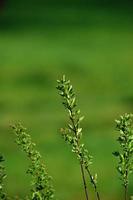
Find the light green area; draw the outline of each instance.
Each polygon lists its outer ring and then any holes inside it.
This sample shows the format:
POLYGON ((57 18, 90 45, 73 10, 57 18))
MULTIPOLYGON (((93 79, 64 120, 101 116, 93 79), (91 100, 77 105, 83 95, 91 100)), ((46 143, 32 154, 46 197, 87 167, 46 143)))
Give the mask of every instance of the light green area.
MULTIPOLYGON (((27 127, 43 156, 49 172, 53 176, 57 197, 64 200, 79 200, 84 198, 78 164, 70 150, 69 146, 65 145, 60 136, 59 129, 64 126, 67 119, 56 90, 56 79, 60 78, 63 74, 70 78, 77 95, 79 106, 85 118, 83 122, 84 140, 90 152, 94 157, 93 171, 98 173, 99 182, 99 186, 103 199, 114 200, 121 200, 122 192, 121 184, 117 177, 117 173, 115 169, 116 162, 112 155, 112 151, 116 150, 118 147, 116 142, 117 134, 114 129, 115 126, 114 119, 125 112, 133 112, 133 94, 132 90, 133 80, 133 31, 131 19, 132 15, 130 11, 123 10, 99 9, 90 9, 90 10, 63 8, 49 8, 46 12, 40 11, 35 13, 7 11, 3 27, 0 32, 0 91, 1 95, 0 102, 0 147, 6 158, 6 164, 8 175, 8 184, 7 188, 10 194, 18 194, 22 195, 27 192, 30 180, 25 174, 26 169, 28 164, 24 156, 18 149, 14 143, 14 138, 8 125, 20 120, 27 127)), ((131 180, 130 195, 133 187, 133 182, 131 180)), ((90 188, 91 192, 94 190, 90 188)))

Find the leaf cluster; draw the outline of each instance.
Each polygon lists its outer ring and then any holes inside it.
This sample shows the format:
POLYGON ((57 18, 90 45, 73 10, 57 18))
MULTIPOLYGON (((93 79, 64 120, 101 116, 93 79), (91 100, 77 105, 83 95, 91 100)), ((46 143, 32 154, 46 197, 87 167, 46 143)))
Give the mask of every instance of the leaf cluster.
POLYGON ((32 188, 31 191, 31 195, 26 199, 39 200, 52 200, 54 197, 54 192, 53 187, 51 183, 51 178, 48 174, 46 170, 46 168, 41 158, 41 156, 39 152, 35 149, 36 144, 32 142, 31 137, 26 131, 26 129, 19 123, 13 126, 12 127, 16 136, 16 143, 19 145, 23 152, 25 152, 27 156, 30 161, 30 165, 27 171, 27 173, 31 175, 32 176, 32 180, 31 184, 32 188))
POLYGON ((81 110, 77 109, 77 103, 75 93, 74 93, 72 85, 70 84, 70 80, 66 80, 65 76, 64 75, 62 79, 57 81, 58 83, 57 89, 59 90, 59 94, 62 96, 63 100, 63 104, 65 108, 68 112, 69 118, 69 123, 68 123, 66 128, 62 128, 61 131, 63 137, 65 141, 67 141, 72 147, 72 152, 74 152, 77 156, 78 160, 86 165, 86 167, 90 165, 92 162, 92 155, 91 157, 88 153, 88 151, 85 147, 84 144, 80 143, 80 142, 82 135, 82 129, 80 125, 84 118, 85 117, 80 115, 80 111, 81 110))
POLYGON ((133 119, 132 121, 133 115, 131 114, 126 114, 122 116, 121 116, 119 120, 116 120, 116 128, 119 132, 119 136, 117 140, 119 143, 120 147, 120 151, 113 152, 114 156, 118 157, 119 161, 117 168, 118 171, 120 175, 120 177, 123 182, 124 187, 127 187, 128 183, 128 178, 130 173, 131 174, 133 171, 133 125, 133 119))

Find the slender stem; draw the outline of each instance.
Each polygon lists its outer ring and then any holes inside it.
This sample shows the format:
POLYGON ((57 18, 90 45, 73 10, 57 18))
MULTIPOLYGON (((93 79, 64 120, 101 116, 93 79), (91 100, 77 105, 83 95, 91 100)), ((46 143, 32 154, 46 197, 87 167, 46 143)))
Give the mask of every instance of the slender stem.
MULTIPOLYGON (((89 168, 87 168, 85 167, 86 170, 89 175, 91 181, 94 187, 94 189, 96 194, 97 200, 100 200, 100 196, 98 191, 97 188, 95 181, 94 181, 90 171, 89 168)), ((85 194, 87 190, 86 186, 86 182, 84 182, 85 181, 83 163, 80 163, 81 167, 82 176, 83 178, 85 192, 85 194)), ((75 137, 77 134, 77 132, 75 124, 73 117, 70 118, 74 128, 75 137)), ((73 113, 71 109, 70 108, 71 116, 73 116, 73 113)), ((79 147, 79 142, 77 139, 77 144, 79 147)))
POLYGON ((124 190, 125 200, 127 200, 127 196, 128 188, 128 170, 126 168, 126 180, 124 186, 124 188, 125 192, 124 190))
POLYGON ((125 200, 127 200, 127 190, 128 188, 126 184, 124 187, 125 189, 125 193, 124 191, 125 195, 125 200))
MULTIPOLYGON (((81 172, 83 181, 84 188, 86 199, 87 200, 89 200, 87 186, 86 182, 84 169, 83 162, 82 160, 80 163, 81 172)), ((77 136, 77 132, 75 124, 73 117, 70 117, 70 119, 73 125, 74 129, 74 133, 77 139, 77 144, 79 148, 79 142, 77 136)), ((73 112, 71 108, 70 110, 71 114, 71 116, 73 116, 73 112)))
POLYGON ((100 196, 98 191, 97 188, 95 181, 94 181, 90 171, 89 168, 86 168, 86 172, 87 171, 91 181, 94 187, 97 199, 98 200, 100 200, 100 196))
POLYGON ((85 192, 86 198, 86 200, 89 200, 87 188, 87 184, 86 183, 84 170, 83 165, 84 164, 80 163, 81 171, 83 182, 85 192))

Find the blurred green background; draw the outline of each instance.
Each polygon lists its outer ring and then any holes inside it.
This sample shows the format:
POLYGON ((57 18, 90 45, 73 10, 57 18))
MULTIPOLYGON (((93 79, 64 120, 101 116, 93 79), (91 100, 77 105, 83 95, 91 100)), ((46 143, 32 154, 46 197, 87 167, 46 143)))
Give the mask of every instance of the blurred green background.
MULTIPOLYGON (((70 149, 64 142, 60 135, 59 127, 64 127, 67 120, 67 116, 64 110, 56 90, 56 80, 64 74, 70 79, 75 89, 78 100, 78 104, 85 118, 82 124, 84 132, 83 140, 89 150, 90 154, 94 156, 92 172, 97 172, 99 181, 99 189, 103 200, 121 200, 123 195, 121 184, 115 167, 117 162, 112 155, 112 151, 117 150, 118 146, 116 139, 118 135, 115 129, 114 119, 118 118, 120 114, 127 112, 133 112, 133 26, 132 22, 133 16, 132 8, 133 5, 131 1, 93 0, 87 1, 66 0, 62 1, 56 0, 47 1, 35 0, 4 1, 0 0, 0 92, 1 96, 0 101, 0 150, 6 158, 5 166, 8 174, 7 183, 7 189, 10 195, 19 194, 22 198, 29 190, 29 186, 30 178, 25 175, 28 164, 24 154, 19 150, 14 142, 14 137, 8 125, 20 120, 27 127, 33 139, 37 143, 37 147, 43 156, 50 175, 52 175, 57 197, 63 200, 79 200, 84 199, 84 193, 80 173, 80 169, 77 161, 70 149)), ((130 179, 129 195, 133 190, 133 181, 130 179)), ((90 185, 91 194, 93 190, 90 185)))

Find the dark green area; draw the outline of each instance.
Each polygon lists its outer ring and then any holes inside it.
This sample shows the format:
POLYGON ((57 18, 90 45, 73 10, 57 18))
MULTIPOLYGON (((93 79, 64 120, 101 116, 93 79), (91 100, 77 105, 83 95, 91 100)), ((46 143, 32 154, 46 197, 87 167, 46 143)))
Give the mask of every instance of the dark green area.
POLYGON ((131 0, 120 0, 122 1, 118 0, 62 0, 64 1, 60 0, 55 0, 57 1, 51 0, 22 0, 19 1, 15 0, 9 0, 5 2, 7 3, 5 4, 10 5, 8 4, 16 6, 19 5, 31 5, 31 8, 33 4, 40 5, 38 4, 43 5, 57 5, 61 6, 66 5, 64 6, 68 5, 70 6, 72 5, 77 6, 75 5, 80 6, 86 6, 86 5, 88 6, 93 5, 97 6, 102 5, 115 6, 119 5, 120 6, 124 5, 129 6, 133 3, 132 2, 131 0))
MULTIPOLYGON (((56 190, 57 197, 64 200, 84 199, 84 193, 82 189, 78 163, 70 151, 69 146, 65 145, 60 136, 59 129, 64 126, 67 118, 65 114, 56 90, 56 80, 64 74, 71 80, 77 94, 79 106, 85 118, 83 122, 84 140, 90 152, 94 157, 93 171, 98 173, 99 187, 102 195, 102 199, 115 200, 122 200, 122 188, 118 179, 117 171, 115 170, 116 162, 112 155, 112 151, 117 149, 115 125, 114 119, 126 112, 133 112, 133 94, 132 90, 133 80, 132 76, 133 72, 133 44, 132 10, 128 2, 125 7, 111 6, 78 6, 62 6, 54 5, 52 1, 51 6, 44 6, 39 3, 32 3, 32 5, 20 1, 8 2, 11 5, 6 5, 1 14, 0 23, 0 92, 1 96, 0 101, 0 143, 1 151, 6 159, 6 166, 8 174, 8 183, 7 188, 10 194, 19 194, 22 196, 28 191, 29 180, 25 174, 28 164, 23 154, 19 151, 14 143, 14 138, 9 127, 9 124, 20 120, 27 127, 44 158, 50 173, 54 178, 54 183, 56 190)), ((130 195, 132 191, 133 183, 131 180, 130 191, 130 195)))

